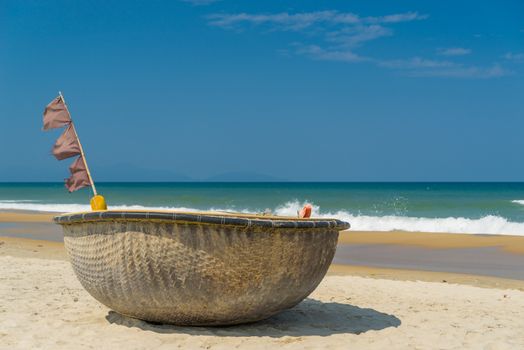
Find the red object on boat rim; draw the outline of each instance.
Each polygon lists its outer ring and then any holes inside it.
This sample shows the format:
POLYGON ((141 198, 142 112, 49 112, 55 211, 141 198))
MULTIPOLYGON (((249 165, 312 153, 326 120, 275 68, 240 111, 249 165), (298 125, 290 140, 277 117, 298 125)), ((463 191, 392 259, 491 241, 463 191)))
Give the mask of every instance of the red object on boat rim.
POLYGON ((312 212, 312 208, 311 204, 305 204, 303 208, 300 210, 299 215, 300 218, 308 218, 310 217, 312 212))

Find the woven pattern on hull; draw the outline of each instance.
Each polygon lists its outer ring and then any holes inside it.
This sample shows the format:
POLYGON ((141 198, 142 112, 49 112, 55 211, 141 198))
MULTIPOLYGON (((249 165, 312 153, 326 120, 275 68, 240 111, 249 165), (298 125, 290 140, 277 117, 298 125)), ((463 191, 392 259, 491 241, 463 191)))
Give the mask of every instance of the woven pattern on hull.
POLYGON ((106 222, 64 224, 64 242, 76 275, 87 291, 95 298, 110 308, 123 314, 145 320, 186 325, 217 325, 234 324, 259 320, 297 304, 314 290, 324 276, 333 258, 338 237, 338 230, 325 228, 290 229, 194 224, 134 221, 106 222))

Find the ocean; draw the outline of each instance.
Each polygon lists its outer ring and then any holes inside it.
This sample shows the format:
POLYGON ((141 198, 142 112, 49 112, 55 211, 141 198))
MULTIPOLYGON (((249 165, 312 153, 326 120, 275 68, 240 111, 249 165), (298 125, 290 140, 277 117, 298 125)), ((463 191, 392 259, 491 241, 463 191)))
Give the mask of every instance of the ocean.
MULTIPOLYGON (((313 217, 334 217, 351 223, 353 231, 389 231, 393 230, 434 232, 524 235, 524 183, 322 183, 293 183, 289 182, 269 183, 179 183, 97 183, 97 190, 105 197, 111 209, 136 209, 221 210, 248 213, 262 212, 268 208, 278 215, 294 215, 307 202, 313 204, 313 217)), ((55 212, 68 212, 89 210, 90 189, 84 189, 72 194, 67 193, 62 183, 0 183, 0 210, 21 210, 55 212)))

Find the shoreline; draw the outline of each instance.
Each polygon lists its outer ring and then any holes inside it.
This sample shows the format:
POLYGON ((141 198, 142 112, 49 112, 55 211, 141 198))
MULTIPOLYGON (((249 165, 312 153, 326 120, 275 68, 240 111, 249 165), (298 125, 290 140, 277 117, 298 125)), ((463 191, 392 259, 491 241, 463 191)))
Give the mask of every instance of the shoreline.
POLYGON ((349 230, 341 233, 339 237, 339 244, 388 244, 395 245, 414 246, 437 249, 456 248, 470 248, 499 247, 508 252, 516 254, 524 254, 524 236, 510 235, 480 234, 437 233, 427 232, 417 232, 395 231, 380 232, 366 231, 353 231, 349 230))
MULTIPOLYGON (((524 291, 524 280, 511 279, 479 275, 408 269, 403 269, 354 265, 332 263, 326 275, 327 276, 350 276, 375 279, 383 279, 399 281, 413 281, 434 282, 448 284, 459 284, 485 288, 506 289, 512 289, 524 291)), ((0 235, 0 257, 5 256, 9 256, 17 258, 30 258, 46 260, 53 260, 68 261, 68 259, 63 242, 14 237, 6 237, 0 235)))
MULTIPOLYGON (((503 235, 433 233, 393 231, 388 232, 350 231, 341 232, 335 258, 327 275, 346 275, 397 280, 421 281, 465 284, 493 288, 503 287, 524 290, 524 272, 519 271, 524 264, 524 237, 503 235), (489 269, 491 261, 499 265, 505 260, 505 271, 500 272, 495 269, 489 269), (466 269, 457 269, 452 265, 466 265, 466 269), (481 263, 485 263, 486 271, 482 271, 481 263)), ((0 256, 7 255, 63 260, 67 259, 63 245, 63 237, 60 227, 51 222, 56 213, 27 212, 19 211, 0 211, 0 256)))
POLYGON ((41 223, 51 223, 54 216, 58 215, 58 213, 40 212, 31 211, 11 210, 0 210, 0 222, 5 223, 24 223, 28 222, 41 223))

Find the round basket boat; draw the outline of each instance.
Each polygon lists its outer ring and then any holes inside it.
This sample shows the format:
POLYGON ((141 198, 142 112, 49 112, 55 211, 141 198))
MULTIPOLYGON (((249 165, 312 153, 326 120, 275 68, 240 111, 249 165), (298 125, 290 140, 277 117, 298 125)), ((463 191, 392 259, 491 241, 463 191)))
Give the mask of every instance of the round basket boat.
POLYGON ((226 213, 200 213, 145 211, 120 211, 113 210, 60 215, 53 220, 63 227, 65 246, 74 270, 83 287, 96 299, 108 307, 124 315, 148 321, 181 325, 229 325, 261 320, 297 304, 311 293, 322 280, 334 256, 339 231, 349 228, 348 223, 332 219, 306 219, 226 213))

